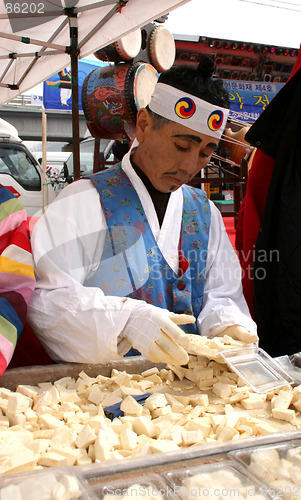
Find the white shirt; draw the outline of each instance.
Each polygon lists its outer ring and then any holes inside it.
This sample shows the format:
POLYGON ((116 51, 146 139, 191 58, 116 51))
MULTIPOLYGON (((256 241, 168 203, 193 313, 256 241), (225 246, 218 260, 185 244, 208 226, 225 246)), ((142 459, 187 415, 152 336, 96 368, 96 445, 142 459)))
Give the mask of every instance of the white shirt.
MULTIPOLYGON (((101 259, 107 225, 97 190, 89 179, 81 179, 66 187, 47 209, 34 228, 31 241, 36 273, 37 285, 28 309, 28 321, 53 359, 71 362, 98 363, 120 358, 118 351, 118 339, 133 309, 138 304, 135 299, 105 295, 101 288, 84 286, 85 281, 94 275, 101 259)), ((200 334, 212 336, 221 332, 228 326, 236 324, 243 326, 249 331, 256 332, 256 326, 250 316, 247 305, 242 293, 240 264, 225 229, 219 210, 210 201, 211 213, 211 220, 205 276, 205 284, 203 308, 197 320, 200 334)), ((150 195, 139 177, 132 168, 129 153, 123 158, 122 166, 138 194, 150 226, 161 252, 174 272, 178 272, 178 251, 182 217, 183 199, 182 188, 171 193, 161 228, 150 195)))

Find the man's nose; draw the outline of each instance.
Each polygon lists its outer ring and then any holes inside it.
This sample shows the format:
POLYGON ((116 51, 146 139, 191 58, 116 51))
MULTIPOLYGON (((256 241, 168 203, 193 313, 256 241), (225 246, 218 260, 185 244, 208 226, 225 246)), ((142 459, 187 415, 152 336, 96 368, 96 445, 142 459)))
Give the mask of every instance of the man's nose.
POLYGON ((200 169, 200 158, 198 153, 196 154, 190 154, 185 160, 182 165, 182 169, 186 171, 187 173, 192 174, 200 169))

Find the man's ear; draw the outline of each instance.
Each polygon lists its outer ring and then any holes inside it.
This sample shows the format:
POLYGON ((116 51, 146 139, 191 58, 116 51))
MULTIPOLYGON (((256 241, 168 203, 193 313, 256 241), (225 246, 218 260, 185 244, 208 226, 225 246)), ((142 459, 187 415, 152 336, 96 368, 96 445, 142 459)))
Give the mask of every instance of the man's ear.
POLYGON ((138 111, 137 115, 136 124, 136 135, 137 139, 140 143, 144 142, 145 137, 149 130, 151 129, 152 125, 152 120, 150 115, 146 108, 142 108, 138 111))

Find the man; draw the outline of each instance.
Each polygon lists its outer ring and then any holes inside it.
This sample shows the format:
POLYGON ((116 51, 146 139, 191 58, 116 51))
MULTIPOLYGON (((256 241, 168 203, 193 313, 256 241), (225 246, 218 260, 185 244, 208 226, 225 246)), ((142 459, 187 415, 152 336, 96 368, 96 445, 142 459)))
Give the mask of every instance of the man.
POLYGON ((250 316, 241 288, 240 266, 227 235, 219 212, 202 191, 185 186, 209 161, 220 139, 227 120, 229 104, 228 95, 221 83, 211 80, 213 64, 207 57, 197 69, 185 68, 172 69, 160 76, 148 108, 139 110, 137 117, 137 138, 120 165, 76 182, 64 189, 37 224, 32 239, 37 281, 37 288, 30 306, 29 321, 53 358, 75 362, 103 362, 124 356, 132 346, 148 359, 180 365, 188 362, 184 332, 214 336, 225 332, 236 337, 256 341, 256 327, 250 316))

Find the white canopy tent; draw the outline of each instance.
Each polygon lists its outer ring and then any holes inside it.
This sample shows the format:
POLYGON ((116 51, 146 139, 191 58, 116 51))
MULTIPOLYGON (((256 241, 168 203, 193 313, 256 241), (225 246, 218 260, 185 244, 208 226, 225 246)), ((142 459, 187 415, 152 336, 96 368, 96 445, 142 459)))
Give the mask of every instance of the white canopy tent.
POLYGON ((73 132, 74 172, 76 178, 79 171, 79 129, 77 67, 78 60, 119 39, 123 36, 186 3, 191 0, 32 0, 20 0, 20 4, 15 0, 0 0, 0 105, 25 92, 67 66, 71 65, 72 79, 72 110, 73 132))

